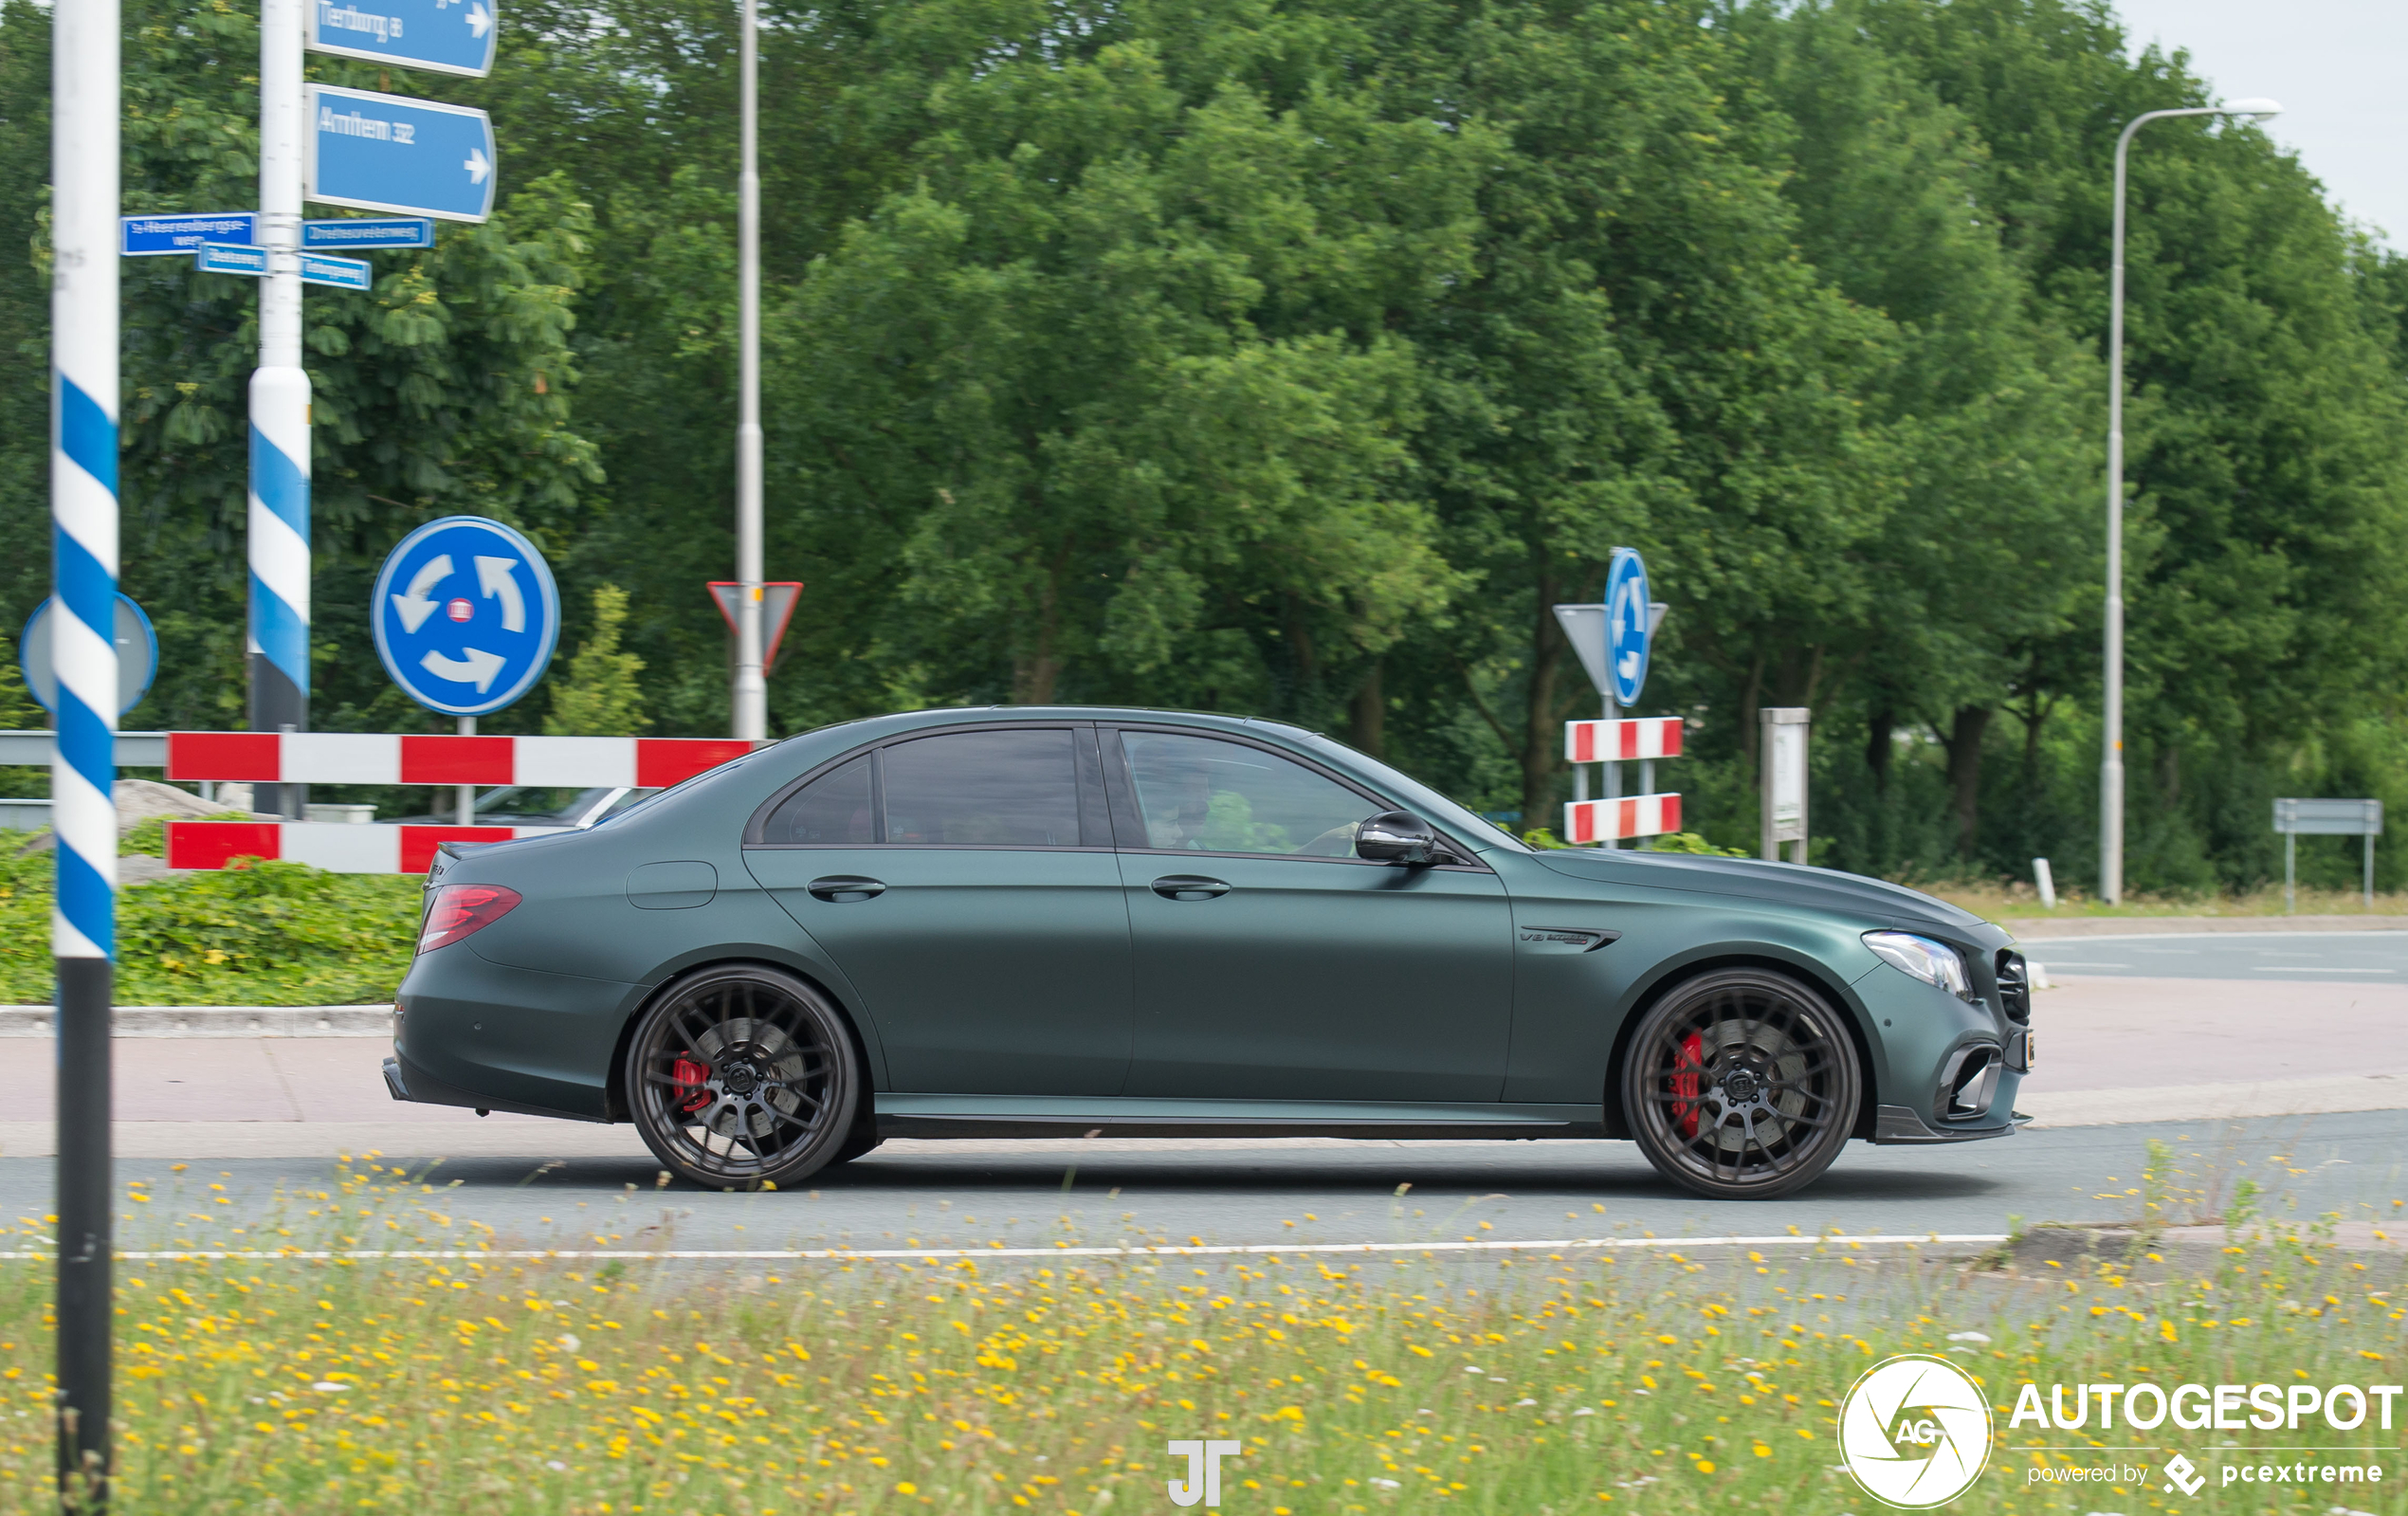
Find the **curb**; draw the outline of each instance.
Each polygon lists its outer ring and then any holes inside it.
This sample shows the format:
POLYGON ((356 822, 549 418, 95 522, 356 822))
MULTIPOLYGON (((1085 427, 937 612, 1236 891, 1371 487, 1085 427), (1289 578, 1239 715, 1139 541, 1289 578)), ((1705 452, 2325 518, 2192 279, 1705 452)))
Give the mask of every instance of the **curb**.
MULTIPOLYGON (((112 1034, 117 1037, 212 1037, 234 1038, 290 1037, 389 1037, 393 1034, 392 1005, 389 1004, 298 1007, 238 1007, 119 1006, 113 1009, 112 1034)), ((53 1037, 55 1008, 48 1005, 0 1005, 0 1038, 53 1037)))

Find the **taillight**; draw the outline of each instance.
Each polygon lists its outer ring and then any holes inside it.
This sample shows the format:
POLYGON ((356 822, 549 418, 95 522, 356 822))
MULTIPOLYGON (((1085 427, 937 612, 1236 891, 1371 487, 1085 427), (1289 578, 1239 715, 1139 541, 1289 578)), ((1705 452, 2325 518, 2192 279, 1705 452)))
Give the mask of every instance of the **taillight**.
POLYGON ((489 885, 462 884, 438 886, 429 892, 416 951, 421 954, 464 939, 496 921, 520 903, 521 895, 506 887, 489 885))

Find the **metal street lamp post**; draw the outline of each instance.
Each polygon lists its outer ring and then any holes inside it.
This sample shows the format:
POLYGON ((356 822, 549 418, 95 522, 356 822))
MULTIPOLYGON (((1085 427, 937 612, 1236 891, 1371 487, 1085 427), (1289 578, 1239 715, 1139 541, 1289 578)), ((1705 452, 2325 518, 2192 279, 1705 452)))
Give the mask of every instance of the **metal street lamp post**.
POLYGON ((737 576, 741 586, 736 612, 737 648, 732 694, 733 737, 758 742, 766 736, 766 691, 763 666, 763 438, 760 415, 760 309, 757 50, 757 0, 744 0, 741 12, 739 223, 739 416, 737 466, 737 576))
POLYGON ((2123 547, 2123 351, 2127 158, 2131 139, 2142 125, 2160 119, 2206 116, 2247 117, 2263 122, 2280 112, 2280 105, 2270 99, 2248 99, 2216 107, 2197 107, 2146 112, 2128 122, 2119 137, 2115 155, 2109 340, 2110 384, 2108 416, 2104 677, 2105 681, 2100 862, 2101 896, 2108 904, 2120 903, 2124 891, 2125 772, 2123 755, 2124 648, 2123 547))

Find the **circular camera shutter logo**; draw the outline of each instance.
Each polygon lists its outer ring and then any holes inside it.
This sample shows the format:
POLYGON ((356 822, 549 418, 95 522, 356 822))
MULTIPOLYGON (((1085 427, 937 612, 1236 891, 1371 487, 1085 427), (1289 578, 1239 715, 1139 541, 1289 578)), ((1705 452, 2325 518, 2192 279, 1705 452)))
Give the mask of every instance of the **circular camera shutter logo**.
POLYGON ((1968 1489, 1985 1466, 1992 1441, 1991 1411, 1979 1386, 1952 1361, 1923 1355, 1905 1355, 1886 1360, 1866 1372, 1851 1388, 1840 1409, 1839 1440, 1846 1467, 1870 1496, 1892 1507, 1918 1510, 1947 1504, 1968 1489))

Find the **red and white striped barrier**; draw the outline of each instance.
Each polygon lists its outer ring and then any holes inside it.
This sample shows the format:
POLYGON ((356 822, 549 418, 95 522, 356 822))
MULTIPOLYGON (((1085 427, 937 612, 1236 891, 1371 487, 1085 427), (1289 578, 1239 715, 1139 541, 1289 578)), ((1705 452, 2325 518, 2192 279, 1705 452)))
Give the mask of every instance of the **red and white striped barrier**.
POLYGON ((1668 834, 1681 831, 1681 796, 1674 793, 1566 803, 1564 839, 1576 844, 1668 834))
POLYGON ((1580 720, 1566 722, 1566 761, 1576 763, 1679 758, 1682 754, 1683 718, 1675 717, 1616 720, 1580 720))
POLYGON ((739 740, 399 735, 395 734, 173 732, 166 734, 168 779, 277 783, 660 787, 670 786, 750 751, 753 744, 739 740))
POLYGON ((304 863, 330 872, 425 874, 440 843, 450 841, 487 843, 556 831, 562 829, 286 822, 232 822, 170 821, 165 824, 165 864, 172 868, 220 869, 235 859, 249 857, 304 863))

